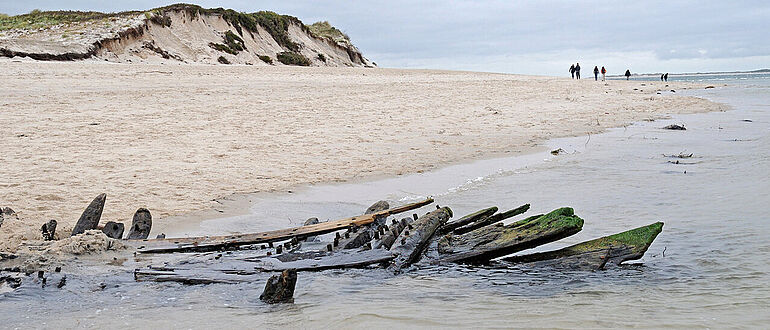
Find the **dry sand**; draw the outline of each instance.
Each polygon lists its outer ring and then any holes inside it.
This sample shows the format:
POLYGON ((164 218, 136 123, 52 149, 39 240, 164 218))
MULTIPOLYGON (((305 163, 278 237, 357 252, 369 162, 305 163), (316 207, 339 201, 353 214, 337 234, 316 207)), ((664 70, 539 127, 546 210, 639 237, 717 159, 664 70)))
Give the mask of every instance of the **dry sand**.
POLYGON ((697 87, 686 83, 596 81, 486 73, 415 70, 181 65, 129 65, 88 62, 62 63, 0 61, 0 206, 10 206, 20 214, 22 224, 4 224, 0 231, 0 249, 12 250, 12 235, 33 235, 43 222, 57 218, 60 230, 69 230, 89 202, 102 191, 108 195, 102 221, 128 222, 138 207, 148 207, 157 222, 168 216, 214 207, 214 199, 236 193, 278 190, 309 183, 340 181, 377 175, 390 175, 427 170, 450 163, 527 151, 549 138, 598 132, 604 129, 671 113, 689 113, 723 110, 724 106, 693 97, 656 95, 656 91, 697 87))

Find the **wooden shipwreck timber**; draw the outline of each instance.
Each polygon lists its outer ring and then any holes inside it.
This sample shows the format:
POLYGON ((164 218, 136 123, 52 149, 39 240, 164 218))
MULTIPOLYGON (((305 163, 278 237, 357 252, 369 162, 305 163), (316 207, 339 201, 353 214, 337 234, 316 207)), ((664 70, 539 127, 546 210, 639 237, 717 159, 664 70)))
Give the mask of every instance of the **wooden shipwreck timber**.
MULTIPOLYGON (((396 275, 411 269, 458 263, 491 267, 549 267, 562 269, 596 271, 642 257, 662 229, 663 223, 659 222, 552 251, 523 255, 514 254, 568 237, 581 231, 585 222, 568 207, 559 208, 548 213, 514 219, 530 210, 529 203, 503 212, 496 207, 486 208, 451 221, 454 215, 450 208, 437 206, 423 215, 399 216, 404 213, 425 207, 435 202, 431 198, 393 208, 385 201, 376 202, 361 215, 320 223, 317 218, 308 219, 303 226, 257 233, 199 237, 167 238, 161 235, 154 239, 148 239, 152 224, 152 217, 147 209, 137 209, 127 235, 119 245, 133 247, 127 251, 135 252, 135 264, 147 268, 133 269, 135 281, 167 281, 193 284, 266 282, 265 290, 260 298, 267 303, 291 302, 298 273, 336 269, 360 268, 377 269, 396 275)), ((71 235, 92 235, 99 229, 113 241, 123 238, 123 225, 110 222, 99 228, 99 222, 106 198, 106 194, 100 194, 88 205, 71 235)), ((0 280, 14 288, 20 285, 24 271, 5 269, 0 274, 0 280)), ((45 240, 52 240, 57 225, 53 219, 40 229, 45 240)), ((57 267, 50 280, 65 286, 66 278, 57 267)), ((16 255, 0 255, 0 263, 15 259, 16 255)), ((12 210, 3 209, 0 218, 13 216, 12 210)), ((35 281, 48 279, 40 270, 35 281)))
POLYGON ((265 272, 299 272, 352 268, 380 268, 396 274, 406 271, 413 265, 427 266, 454 263, 477 264, 491 264, 502 267, 526 265, 536 267, 565 267, 578 270, 598 270, 627 261, 641 258, 664 225, 660 222, 621 233, 596 239, 555 251, 512 257, 507 256, 576 234, 582 229, 584 222, 570 207, 560 208, 548 213, 531 216, 504 225, 502 221, 527 212, 529 204, 500 213, 497 207, 487 208, 452 221, 453 211, 448 207, 438 207, 429 213, 385 221, 388 217, 433 203, 433 199, 427 200, 391 209, 375 204, 365 215, 334 221, 263 233, 197 238, 140 240, 131 242, 141 254, 181 252, 193 254, 197 261, 136 270, 134 274, 137 281, 175 281, 189 284, 250 282, 257 279, 265 272), (304 240, 308 237, 335 232, 334 238, 328 241, 304 240))

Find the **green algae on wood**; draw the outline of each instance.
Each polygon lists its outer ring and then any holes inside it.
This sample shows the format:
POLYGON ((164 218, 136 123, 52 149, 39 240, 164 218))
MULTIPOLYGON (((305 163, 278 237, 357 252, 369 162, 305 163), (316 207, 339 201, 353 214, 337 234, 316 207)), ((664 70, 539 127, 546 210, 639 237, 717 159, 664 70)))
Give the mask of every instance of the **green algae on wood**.
POLYGON ((438 242, 439 262, 465 262, 474 263, 483 262, 551 242, 573 235, 581 230, 583 225, 583 220, 574 214, 574 210, 568 207, 564 207, 538 217, 531 217, 506 226, 500 225, 487 226, 461 235, 450 234, 443 237, 438 242))
POLYGON ((608 250, 606 263, 617 265, 625 261, 640 259, 644 254, 657 236, 662 230, 663 222, 657 222, 652 224, 612 235, 607 236, 573 245, 559 250, 512 257, 503 260, 516 263, 526 263, 570 257, 595 251, 608 250))

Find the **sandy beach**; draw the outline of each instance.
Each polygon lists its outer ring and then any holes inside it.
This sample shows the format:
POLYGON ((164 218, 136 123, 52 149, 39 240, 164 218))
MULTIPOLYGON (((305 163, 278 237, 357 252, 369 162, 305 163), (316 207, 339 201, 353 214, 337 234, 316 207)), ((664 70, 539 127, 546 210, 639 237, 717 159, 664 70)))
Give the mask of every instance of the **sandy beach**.
POLYGON ((155 220, 161 222, 165 217, 210 209, 218 204, 215 199, 239 193, 285 190, 298 185, 425 171, 451 163, 530 151, 549 138, 598 132, 639 120, 659 118, 668 114, 726 110, 725 106, 697 98, 677 96, 669 91, 704 87, 681 82, 599 81, 487 73, 420 70, 179 65, 128 65, 91 62, 55 63, 0 60, 0 149, 4 155, 0 172, 0 206, 12 207, 22 219, 22 224, 5 223, 0 231, 0 250, 10 250, 21 240, 37 235, 41 224, 50 219, 58 219, 61 232, 67 233, 88 203, 102 191, 108 195, 102 220, 128 223, 138 207, 150 208, 155 220))

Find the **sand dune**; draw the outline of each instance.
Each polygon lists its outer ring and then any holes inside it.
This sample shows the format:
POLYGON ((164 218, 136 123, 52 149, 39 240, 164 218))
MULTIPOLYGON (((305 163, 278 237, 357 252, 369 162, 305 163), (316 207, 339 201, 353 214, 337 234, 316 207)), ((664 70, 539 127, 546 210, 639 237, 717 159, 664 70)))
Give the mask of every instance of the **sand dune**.
MULTIPOLYGON (((655 94, 665 84, 658 82, 595 81, 499 74, 418 70, 181 65, 123 65, 119 64, 20 62, 0 60, 0 148, 3 160, 0 169, 0 206, 12 206, 31 229, 50 219, 57 219, 63 227, 71 226, 91 199, 103 191, 108 195, 103 221, 129 222, 136 208, 149 207, 156 219, 212 207, 214 199, 236 193, 285 189, 297 185, 428 170, 448 163, 526 151, 553 137, 591 133, 664 114, 715 111, 725 107, 697 98, 655 94)), ((0 228, 0 237, 7 237, 17 231, 7 224, 0 228)), ((665 90, 693 87, 685 83, 668 82, 665 90)))

